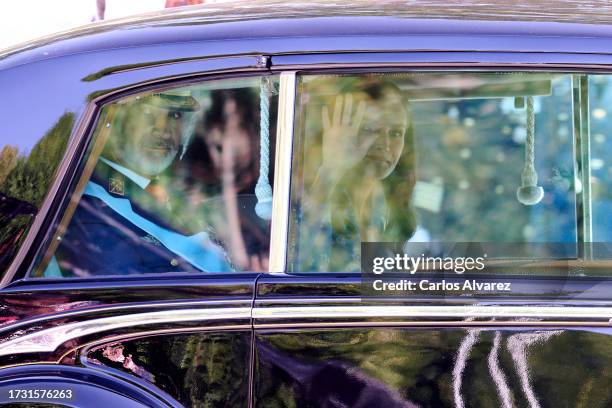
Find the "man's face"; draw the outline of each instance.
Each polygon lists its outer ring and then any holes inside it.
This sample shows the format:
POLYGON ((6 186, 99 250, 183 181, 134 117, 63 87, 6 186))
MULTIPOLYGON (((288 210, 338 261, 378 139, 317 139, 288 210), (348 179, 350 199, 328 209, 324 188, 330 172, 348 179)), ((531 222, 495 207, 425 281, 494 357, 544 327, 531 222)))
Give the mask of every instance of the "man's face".
POLYGON ((406 133, 408 124, 407 115, 399 95, 389 92, 377 101, 370 100, 367 105, 367 109, 359 133, 360 140, 374 139, 363 160, 364 168, 367 173, 381 179, 388 177, 394 170, 402 154, 404 147, 404 137, 406 133))
POLYGON ((155 176, 162 172, 173 162, 180 148, 183 123, 182 112, 175 110, 169 109, 153 97, 137 102, 128 109, 125 119, 122 138, 125 142, 122 149, 116 149, 116 156, 123 162, 122 164, 138 173, 149 176, 155 176))

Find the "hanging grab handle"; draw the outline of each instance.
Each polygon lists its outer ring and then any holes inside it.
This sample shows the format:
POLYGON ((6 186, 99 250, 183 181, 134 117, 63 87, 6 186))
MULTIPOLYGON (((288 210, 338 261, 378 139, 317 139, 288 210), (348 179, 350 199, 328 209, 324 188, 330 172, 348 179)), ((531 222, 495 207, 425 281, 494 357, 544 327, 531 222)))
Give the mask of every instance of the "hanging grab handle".
POLYGON ((255 188, 255 192, 257 199, 257 203, 255 207, 255 212, 261 219, 270 220, 272 213, 272 188, 269 182, 270 149, 269 136, 270 129, 269 116, 270 95, 274 92, 269 77, 262 77, 260 87, 260 158, 259 177, 255 188))
POLYGON ((544 193, 543 188, 537 185, 538 178, 535 168, 535 113, 533 96, 527 96, 527 119, 526 123, 527 127, 527 134, 525 146, 525 163, 521 175, 521 186, 517 190, 517 200, 523 204, 531 206, 537 204, 542 200, 544 193))

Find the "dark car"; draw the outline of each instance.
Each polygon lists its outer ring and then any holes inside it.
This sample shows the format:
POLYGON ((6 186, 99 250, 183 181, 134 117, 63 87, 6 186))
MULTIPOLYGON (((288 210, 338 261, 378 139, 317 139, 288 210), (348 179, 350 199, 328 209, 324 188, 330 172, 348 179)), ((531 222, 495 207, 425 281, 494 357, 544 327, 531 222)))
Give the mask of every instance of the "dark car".
POLYGON ((17 406, 122 407, 210 406, 311 407, 611 407, 612 398, 612 112, 612 8, 605 4, 541 2, 538 10, 496 1, 486 6, 432 2, 326 2, 246 2, 194 7, 93 25, 0 53, 0 402, 17 406))

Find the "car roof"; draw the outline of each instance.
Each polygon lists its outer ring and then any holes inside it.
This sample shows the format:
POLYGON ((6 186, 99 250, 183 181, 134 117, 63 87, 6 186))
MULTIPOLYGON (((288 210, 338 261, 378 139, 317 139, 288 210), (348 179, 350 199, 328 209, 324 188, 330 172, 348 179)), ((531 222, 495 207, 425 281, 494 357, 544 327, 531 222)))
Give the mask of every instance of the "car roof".
POLYGON ((165 43, 251 39, 277 37, 311 38, 337 36, 452 35, 510 36, 515 35, 547 37, 601 38, 609 39, 612 35, 612 5, 605 2, 551 1, 538 1, 537 8, 532 4, 517 4, 503 0, 491 0, 484 4, 478 1, 372 1, 356 0, 337 2, 320 0, 296 2, 272 0, 240 1, 174 8, 152 13, 95 23, 18 45, 0 52, 0 69, 35 61, 75 54, 120 48, 144 46, 165 43))

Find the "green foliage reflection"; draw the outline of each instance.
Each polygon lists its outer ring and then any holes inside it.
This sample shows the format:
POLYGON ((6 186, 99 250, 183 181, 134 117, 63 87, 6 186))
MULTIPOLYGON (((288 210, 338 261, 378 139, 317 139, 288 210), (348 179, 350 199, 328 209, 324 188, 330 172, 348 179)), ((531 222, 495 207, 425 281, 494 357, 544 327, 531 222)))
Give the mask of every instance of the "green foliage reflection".
POLYGON ((17 146, 5 145, 0 152, 0 269, 2 275, 13 258, 50 186, 54 174, 65 151, 74 122, 74 114, 67 113, 62 116, 54 127, 34 146, 30 152, 20 152, 17 146))

